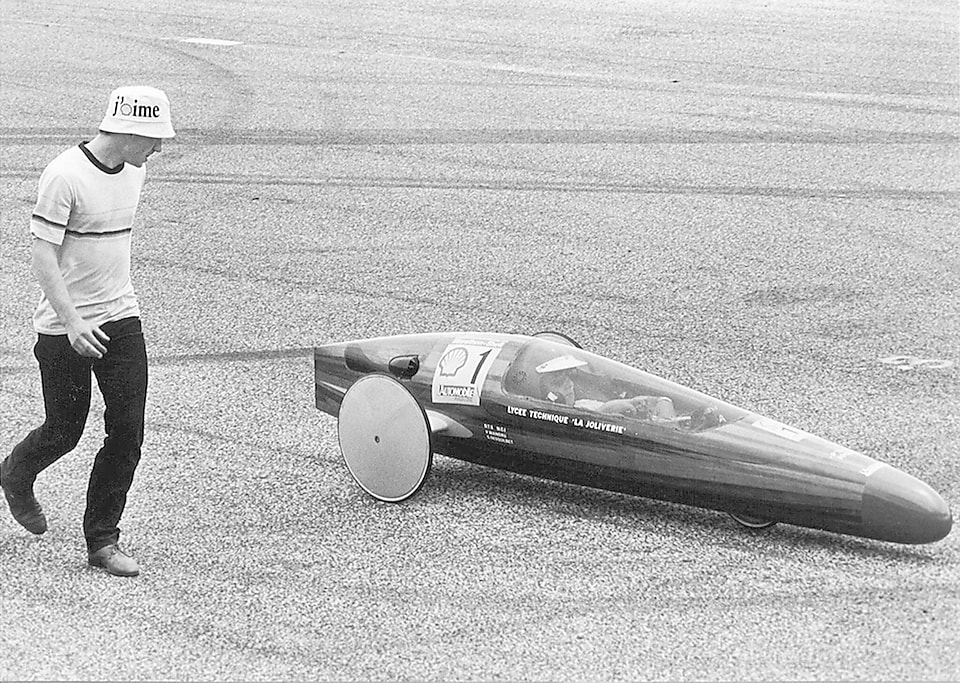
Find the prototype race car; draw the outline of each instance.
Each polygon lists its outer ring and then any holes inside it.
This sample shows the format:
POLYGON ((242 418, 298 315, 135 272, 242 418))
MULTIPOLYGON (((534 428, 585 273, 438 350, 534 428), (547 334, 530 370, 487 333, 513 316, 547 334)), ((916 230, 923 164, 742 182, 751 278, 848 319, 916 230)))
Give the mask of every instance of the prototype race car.
POLYGON ((762 528, 780 522, 897 543, 920 544, 942 540, 952 529, 952 513, 941 496, 919 479, 848 448, 586 350, 560 333, 546 332, 531 336, 477 331, 393 336, 325 345, 314 348, 316 408, 337 417, 339 443, 346 465, 360 487, 379 500, 398 503, 418 492, 428 475, 434 452, 465 461, 539 477, 726 512, 746 527, 762 528))

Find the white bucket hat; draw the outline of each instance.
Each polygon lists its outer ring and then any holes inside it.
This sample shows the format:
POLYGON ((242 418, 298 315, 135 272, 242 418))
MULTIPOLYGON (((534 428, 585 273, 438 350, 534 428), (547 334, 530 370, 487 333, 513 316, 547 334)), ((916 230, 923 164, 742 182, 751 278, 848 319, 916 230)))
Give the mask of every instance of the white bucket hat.
POLYGON ((102 131, 114 133, 134 134, 152 138, 173 138, 175 134, 171 121, 169 100, 163 91, 149 86, 126 86, 115 89, 110 96, 105 116, 99 127, 102 131))

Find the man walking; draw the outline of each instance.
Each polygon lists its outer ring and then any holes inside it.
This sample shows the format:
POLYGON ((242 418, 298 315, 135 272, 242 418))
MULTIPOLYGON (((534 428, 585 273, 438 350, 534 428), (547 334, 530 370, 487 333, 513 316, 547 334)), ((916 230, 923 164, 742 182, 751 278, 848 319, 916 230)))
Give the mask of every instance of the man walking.
POLYGON ((23 439, 0 465, 0 485, 15 520, 38 536, 47 530, 47 520, 32 490, 38 474, 76 446, 85 428, 91 397, 91 370, 105 401, 105 440, 94 461, 89 480, 83 524, 89 564, 121 577, 139 574, 137 561, 119 549, 119 523, 140 457, 147 387, 147 359, 138 303, 130 277, 131 232, 145 175, 144 165, 151 154, 161 151, 162 140, 174 137, 168 98, 161 90, 146 86, 120 87, 111 94, 105 115, 95 138, 63 152, 49 164, 40 177, 37 204, 30 221, 33 271, 43 292, 33 320, 37 338, 34 352, 39 364, 46 420, 23 439))

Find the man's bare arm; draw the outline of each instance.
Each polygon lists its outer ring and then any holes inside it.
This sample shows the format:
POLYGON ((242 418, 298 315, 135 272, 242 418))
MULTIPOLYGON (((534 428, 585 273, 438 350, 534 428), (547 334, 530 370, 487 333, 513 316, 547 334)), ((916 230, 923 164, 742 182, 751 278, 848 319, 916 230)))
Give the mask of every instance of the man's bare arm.
POLYGON ((81 355, 100 359, 107 350, 104 344, 110 339, 99 327, 82 319, 72 301, 59 268, 58 257, 59 245, 34 237, 32 248, 32 263, 33 271, 44 293, 67 330, 67 336, 72 348, 81 355))

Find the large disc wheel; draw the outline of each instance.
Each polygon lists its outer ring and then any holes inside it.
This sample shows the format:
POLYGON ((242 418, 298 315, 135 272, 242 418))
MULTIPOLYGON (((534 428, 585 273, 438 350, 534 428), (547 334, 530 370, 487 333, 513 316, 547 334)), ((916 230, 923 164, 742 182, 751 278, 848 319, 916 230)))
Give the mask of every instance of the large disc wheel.
POLYGON ((371 374, 362 377, 349 388, 341 403, 338 420, 338 433, 340 448, 349 471, 360 487, 373 497, 386 502, 400 502, 415 494, 424 483, 432 463, 431 432, 426 414, 412 393, 396 379, 382 374, 371 374))
POLYGON ((774 526, 777 522, 739 513, 728 512, 727 514, 739 524, 746 528, 757 530, 762 530, 774 526))

